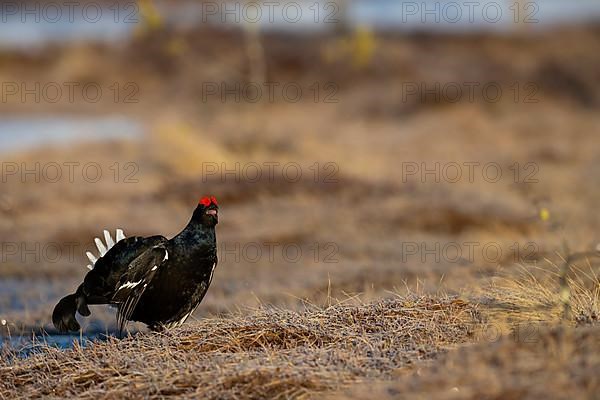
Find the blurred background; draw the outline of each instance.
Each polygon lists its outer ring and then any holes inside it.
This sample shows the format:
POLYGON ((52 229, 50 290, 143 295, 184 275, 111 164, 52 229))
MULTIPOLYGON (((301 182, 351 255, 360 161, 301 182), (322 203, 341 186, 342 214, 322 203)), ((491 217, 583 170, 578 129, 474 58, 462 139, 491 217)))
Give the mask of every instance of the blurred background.
MULTIPOLYGON (((11 1, 0 4, 0 160, 0 331, 4 336, 53 330, 49 314, 58 299, 78 286, 87 271, 85 254, 104 230, 124 229, 126 235, 175 235, 186 225, 200 196, 213 193, 220 202, 219 263, 211 289, 195 318, 267 303, 296 309, 306 301, 318 304, 359 294, 366 300, 412 289, 458 293, 522 262, 540 262, 564 251, 588 251, 598 245, 600 190, 600 2, 591 0, 406 1, 392 0, 318 1, 103 1, 70 2, 11 1)), ((115 319, 108 308, 96 307, 83 326, 89 334, 111 330, 115 319)))

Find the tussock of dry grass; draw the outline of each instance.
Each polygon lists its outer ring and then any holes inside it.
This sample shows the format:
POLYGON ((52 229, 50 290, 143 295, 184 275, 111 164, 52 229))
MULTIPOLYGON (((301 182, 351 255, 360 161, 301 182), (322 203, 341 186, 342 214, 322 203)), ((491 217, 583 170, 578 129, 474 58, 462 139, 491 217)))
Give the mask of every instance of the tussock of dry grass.
POLYGON ((517 270, 510 274, 506 273, 494 280, 489 296, 489 303, 485 306, 491 318, 497 321, 506 318, 513 322, 544 322, 548 323, 565 322, 576 324, 598 323, 600 313, 600 278, 598 274, 599 266, 596 257, 585 257, 581 260, 572 262, 559 255, 557 261, 545 260, 542 265, 520 265, 517 270))
POLYGON ((467 341, 470 336, 475 308, 459 299, 410 296, 364 305, 334 305, 325 309, 313 308, 300 313, 290 311, 262 308, 251 315, 201 320, 166 334, 142 334, 122 340, 113 339, 84 348, 78 347, 68 351, 46 348, 41 353, 14 363, 7 359, 0 362, 0 391, 7 396, 47 396, 93 398, 138 398, 172 395, 201 398, 280 398, 303 395, 338 388, 342 385, 366 378, 389 378, 395 370, 419 360, 433 358, 448 346, 467 341))
POLYGON ((582 253, 583 257, 570 256, 565 258, 558 255, 556 262, 547 259, 542 265, 521 265, 517 271, 506 272, 495 280, 484 301, 479 306, 481 324, 474 325, 477 344, 462 346, 434 361, 422 363, 409 372, 399 373, 388 382, 353 385, 328 397, 332 399, 342 398, 351 399, 373 398, 382 399, 509 399, 567 398, 596 399, 600 390, 600 381, 597 373, 600 368, 600 326, 598 322, 600 299, 600 282, 597 263, 592 262, 597 254, 582 253))
POLYGON ((525 340, 504 339, 494 343, 484 343, 474 346, 466 346, 457 351, 449 353, 435 363, 414 373, 401 376, 395 382, 355 386, 338 395, 331 396, 331 398, 361 399, 365 398, 388 399, 396 398, 411 399, 534 399, 549 398, 596 399, 600 390, 600 381, 597 374, 600 369, 600 356, 598 349, 600 342, 600 326, 576 329, 570 328, 559 328, 537 331, 525 340))

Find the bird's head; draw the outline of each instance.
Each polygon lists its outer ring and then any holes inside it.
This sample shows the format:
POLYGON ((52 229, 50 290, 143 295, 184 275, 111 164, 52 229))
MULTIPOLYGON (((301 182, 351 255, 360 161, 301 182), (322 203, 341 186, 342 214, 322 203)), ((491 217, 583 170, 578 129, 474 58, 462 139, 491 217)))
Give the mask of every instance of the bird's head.
POLYGON ((200 220, 203 225, 208 226, 215 226, 218 222, 218 204, 216 198, 213 196, 205 196, 200 199, 197 207, 194 213, 194 218, 200 220))

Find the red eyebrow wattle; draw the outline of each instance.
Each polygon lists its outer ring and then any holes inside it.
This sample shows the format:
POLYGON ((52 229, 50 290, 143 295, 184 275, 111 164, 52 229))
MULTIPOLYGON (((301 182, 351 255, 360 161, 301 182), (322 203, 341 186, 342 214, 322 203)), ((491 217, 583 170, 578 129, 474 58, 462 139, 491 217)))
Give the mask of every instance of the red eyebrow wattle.
POLYGON ((204 197, 200 199, 199 203, 203 204, 206 208, 207 207, 211 204, 211 199, 208 197, 204 197))

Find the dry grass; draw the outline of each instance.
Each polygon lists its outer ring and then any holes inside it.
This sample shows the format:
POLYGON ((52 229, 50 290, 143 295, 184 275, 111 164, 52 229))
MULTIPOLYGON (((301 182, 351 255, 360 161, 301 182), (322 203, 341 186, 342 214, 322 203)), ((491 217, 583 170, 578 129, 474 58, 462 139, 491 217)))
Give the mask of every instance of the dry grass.
POLYGON ((142 334, 122 340, 113 339, 84 348, 79 347, 66 351, 44 348, 41 353, 24 360, 4 358, 0 365, 0 391, 4 396, 102 398, 137 398, 171 396, 210 398, 288 398, 337 388, 344 384, 369 378, 389 378, 395 370, 421 360, 433 358, 449 346, 469 341, 476 311, 475 307, 457 299, 413 295, 365 305, 335 305, 322 309, 311 306, 301 313, 264 308, 248 316, 237 316, 202 320, 164 335, 142 334))
POLYGON ((600 390, 600 381, 597 375, 600 365, 600 327, 599 323, 600 281, 597 274, 598 264, 591 261, 596 254, 590 253, 579 256, 573 255, 566 257, 556 256, 557 262, 547 260, 540 266, 522 266, 515 272, 504 271, 486 290, 487 294, 478 308, 480 312, 478 323, 474 327, 475 344, 462 346, 434 361, 421 363, 396 375, 388 382, 353 385, 328 397, 332 399, 344 398, 351 399, 367 398, 390 399, 394 398, 411 399, 562 399, 567 398, 596 399, 600 390), (570 261, 580 259, 581 263, 570 261))
POLYGON ((389 398, 482 399, 561 398, 566 392, 578 398, 594 398, 600 385, 595 372, 600 366, 597 350, 600 341, 600 328, 593 313, 597 312, 599 283, 592 262, 587 261, 590 272, 571 264, 567 281, 571 296, 571 319, 563 323, 559 267, 551 262, 529 271, 523 267, 519 274, 501 276, 481 304, 468 303, 456 297, 415 295, 401 296, 368 304, 359 304, 356 297, 323 308, 307 304, 302 312, 264 306, 250 313, 233 314, 222 318, 203 319, 166 334, 140 333, 122 340, 114 339, 64 351, 42 346, 37 354, 23 360, 7 351, 0 365, 0 388, 5 396, 100 398, 140 398, 173 396, 196 398, 284 398, 320 397, 323 392, 334 398, 389 398))
POLYGON ((484 300, 488 317, 497 323, 504 318, 509 325, 541 322, 554 324, 564 322, 575 325, 598 323, 600 314, 600 279, 598 275, 599 265, 597 255, 593 254, 578 261, 570 261, 574 256, 564 257, 556 254, 556 261, 547 259, 539 265, 518 265, 516 270, 511 272, 505 271, 498 277, 494 278, 490 289, 484 300))
POLYGON ((508 338, 496 342, 464 347, 448 354, 436 362, 400 376, 394 382, 354 386, 328 398, 335 399, 362 399, 366 398, 389 399, 503 399, 507 400, 528 399, 596 399, 600 390, 598 375, 600 360, 598 349, 600 345, 600 326, 584 328, 558 328, 533 332, 523 340, 508 338))

